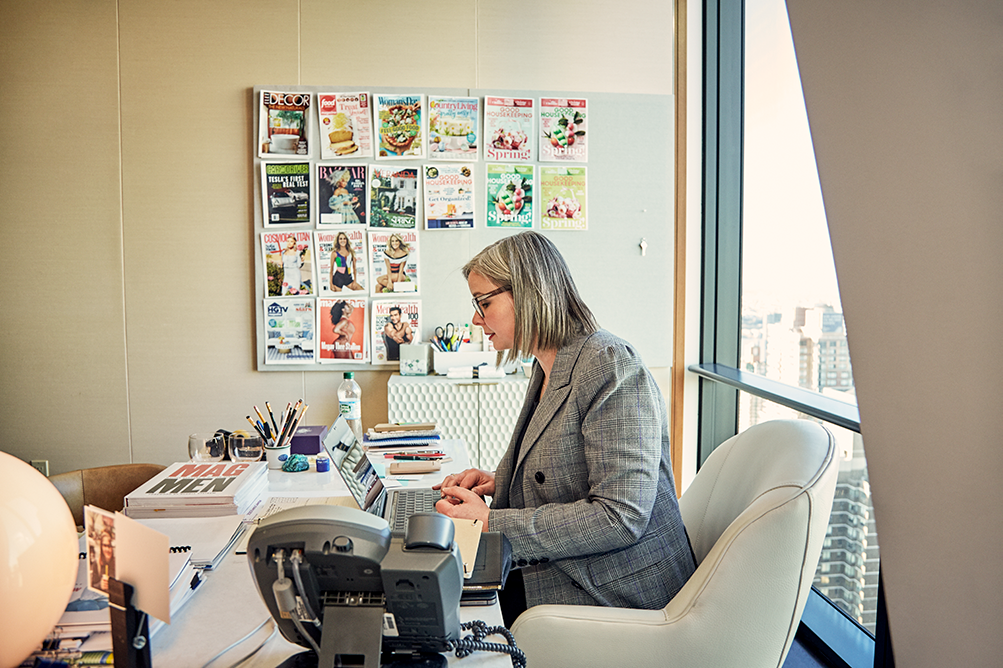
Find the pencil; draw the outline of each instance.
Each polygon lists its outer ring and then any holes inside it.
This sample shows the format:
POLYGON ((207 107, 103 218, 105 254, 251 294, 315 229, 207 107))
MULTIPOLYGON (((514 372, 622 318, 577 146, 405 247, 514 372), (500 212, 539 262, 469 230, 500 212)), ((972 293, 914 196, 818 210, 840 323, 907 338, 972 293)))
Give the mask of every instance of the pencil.
POLYGON ((278 434, 278 427, 275 420, 274 415, 271 408, 270 403, 266 400, 265 405, 269 415, 274 433, 278 434))
POLYGON ((254 421, 252 421, 249 415, 245 417, 247 420, 259 435, 260 435, 267 440, 267 438, 260 428, 257 425, 254 421))

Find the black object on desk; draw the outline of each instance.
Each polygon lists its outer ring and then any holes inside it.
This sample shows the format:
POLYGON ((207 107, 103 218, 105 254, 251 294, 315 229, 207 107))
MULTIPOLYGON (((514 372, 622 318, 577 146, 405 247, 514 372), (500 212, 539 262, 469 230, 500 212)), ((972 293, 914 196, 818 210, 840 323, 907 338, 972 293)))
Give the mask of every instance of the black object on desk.
POLYGON ((116 668, 152 668, 149 637, 149 627, 147 614, 136 609, 132 604, 134 588, 129 584, 110 577, 108 585, 109 603, 112 628, 113 651, 116 668))

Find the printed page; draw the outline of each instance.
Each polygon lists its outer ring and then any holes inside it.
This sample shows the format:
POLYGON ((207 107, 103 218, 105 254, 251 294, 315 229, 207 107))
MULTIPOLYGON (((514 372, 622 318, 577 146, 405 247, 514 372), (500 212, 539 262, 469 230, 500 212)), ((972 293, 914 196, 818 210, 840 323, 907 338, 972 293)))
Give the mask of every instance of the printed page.
POLYGON ((479 147, 481 143, 479 122, 480 118, 480 98, 473 98, 430 95, 428 99, 428 138, 429 144, 428 157, 433 160, 441 160, 476 161, 479 157, 479 147))
POLYGON ((366 343, 366 321, 367 301, 365 297, 357 298, 342 297, 342 298, 318 298, 317 329, 320 339, 319 363, 359 363, 368 361, 369 353, 366 343))
POLYGON ((587 230, 587 190, 586 167, 558 166, 540 166, 541 230, 568 230, 583 231, 587 230))
POLYGON ((370 265, 372 278, 371 285, 371 295, 376 296, 385 296, 389 293, 397 294, 406 293, 411 294, 419 292, 419 256, 418 233, 414 230, 389 231, 377 230, 369 230, 369 239, 370 265))
POLYGON ((261 90, 259 97, 258 156, 264 159, 275 158, 298 158, 303 159, 311 154, 313 132, 309 122, 312 94, 308 92, 286 92, 261 90))
POLYGON ((540 98, 540 162, 575 162, 584 163, 588 161, 587 142, 587 99, 540 98))
POLYGON ((320 164, 316 166, 317 181, 318 219, 317 223, 319 227, 367 224, 368 193, 369 191, 366 165, 341 165, 320 164))
POLYGON ((368 257, 366 241, 367 235, 365 228, 358 226, 341 228, 335 231, 319 230, 314 233, 318 262, 318 296, 326 296, 366 293, 368 289, 368 257))
POLYGON ((475 223, 474 163, 460 163, 458 164, 435 164, 425 165, 423 169, 423 185, 425 205, 425 229, 474 229, 475 223))
POLYGON ((372 364, 399 364, 400 356, 399 348, 402 343, 410 343, 420 340, 421 324, 421 300, 374 300, 371 304, 371 326, 372 364))
POLYGON ((425 100, 424 94, 378 94, 373 95, 375 99, 374 114, 374 126, 378 138, 377 159, 425 158, 425 142, 423 137, 425 100))
POLYGON ((509 227, 529 229, 533 227, 534 211, 533 203, 534 197, 534 165, 500 164, 487 164, 486 169, 486 227, 509 227))
POLYGON ((321 147, 320 156, 322 160, 334 160, 346 158, 360 158, 367 159, 373 157, 373 144, 371 95, 367 92, 337 93, 327 93, 319 92, 317 96, 320 133, 319 143, 321 147))

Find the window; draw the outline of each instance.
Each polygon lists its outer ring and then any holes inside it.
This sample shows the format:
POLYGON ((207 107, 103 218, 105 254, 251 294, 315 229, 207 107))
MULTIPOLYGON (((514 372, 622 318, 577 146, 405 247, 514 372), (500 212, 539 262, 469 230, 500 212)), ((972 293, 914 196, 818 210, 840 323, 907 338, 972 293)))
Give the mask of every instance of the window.
POLYGON ((879 647, 867 658, 845 659, 848 666, 892 665, 885 658, 879 589, 878 546, 870 503, 870 491, 853 390, 853 377, 818 179, 784 0, 721 0, 705 4, 704 199, 702 310, 700 349, 701 363, 692 369, 703 377, 700 390, 699 462, 728 437, 758 422, 781 417, 822 420, 836 437, 842 459, 833 512, 815 582, 816 589, 839 614, 822 613, 826 625, 841 625, 847 635, 877 633, 879 647))

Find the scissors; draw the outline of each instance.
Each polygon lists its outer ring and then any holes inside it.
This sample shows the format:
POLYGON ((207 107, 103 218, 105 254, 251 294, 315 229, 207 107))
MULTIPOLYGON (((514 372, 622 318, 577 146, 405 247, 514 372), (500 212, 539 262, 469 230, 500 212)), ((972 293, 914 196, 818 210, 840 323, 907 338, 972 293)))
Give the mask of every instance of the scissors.
POLYGON ((445 330, 440 326, 435 328, 435 336, 443 345, 446 351, 452 350, 454 344, 453 340, 456 332, 454 324, 450 322, 445 326, 445 330))

